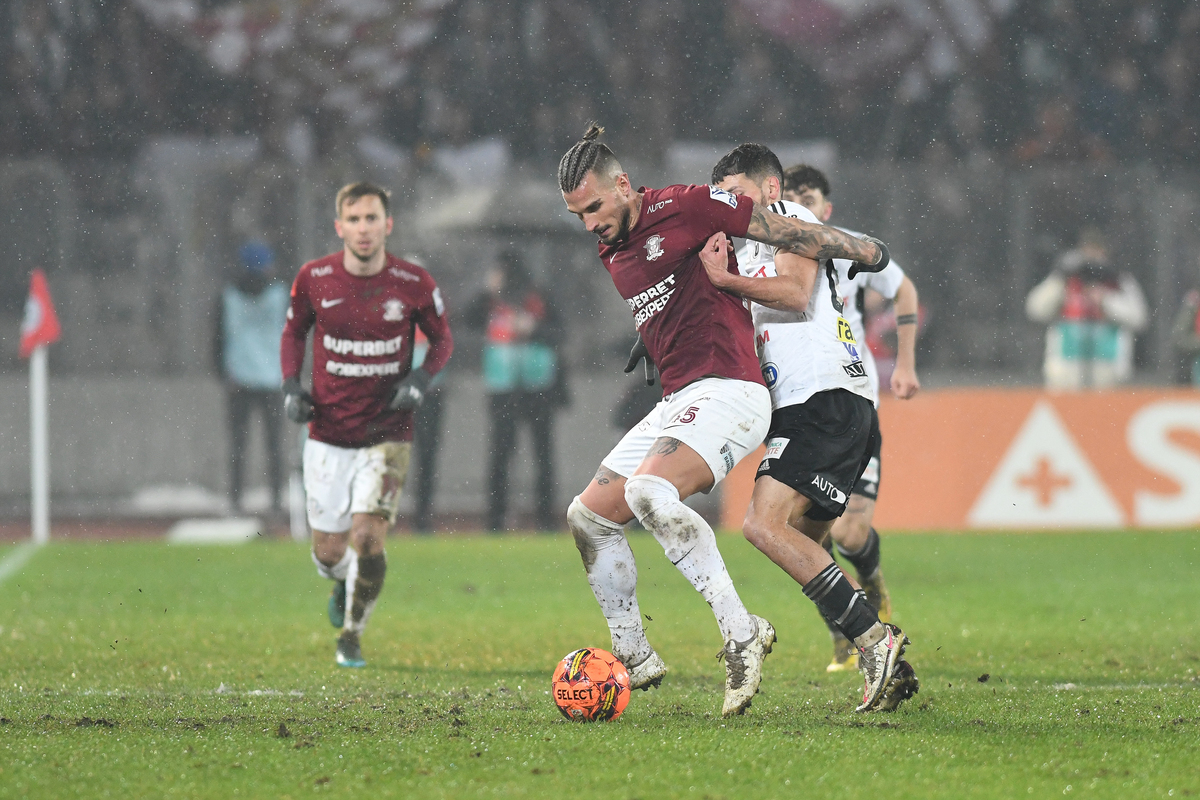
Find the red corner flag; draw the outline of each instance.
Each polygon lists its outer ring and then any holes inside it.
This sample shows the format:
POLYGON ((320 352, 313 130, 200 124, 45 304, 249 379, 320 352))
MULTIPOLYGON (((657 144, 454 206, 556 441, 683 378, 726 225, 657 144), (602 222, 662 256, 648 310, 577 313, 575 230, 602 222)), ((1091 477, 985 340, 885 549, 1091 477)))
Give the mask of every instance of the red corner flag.
POLYGON ((60 338, 61 328, 51 298, 47 282, 43 270, 39 268, 32 271, 29 293, 24 310, 24 317, 21 327, 20 358, 28 358, 38 346, 54 343, 60 338))

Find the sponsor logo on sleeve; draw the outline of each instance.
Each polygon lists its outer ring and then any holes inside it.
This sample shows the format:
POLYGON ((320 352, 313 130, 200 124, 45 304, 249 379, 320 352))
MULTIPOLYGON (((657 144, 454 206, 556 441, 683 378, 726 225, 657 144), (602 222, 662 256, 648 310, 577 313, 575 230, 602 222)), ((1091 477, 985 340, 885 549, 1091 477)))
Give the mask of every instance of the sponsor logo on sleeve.
POLYGON ((445 305, 439 288, 435 287, 432 292, 432 298, 436 313, 439 317, 444 315, 445 311, 445 305))
POLYGON ((404 320, 404 306, 401 300, 395 299, 387 299, 385 302, 385 308, 383 316, 384 321, 396 322, 404 320))
POLYGON ((647 252, 646 261, 654 261, 661 257, 664 253, 663 245, 664 241, 664 237, 656 234, 649 237, 644 246, 647 252))
POLYGON ((636 329, 640 329, 643 324, 666 306, 675 290, 676 280, 674 274, 670 274, 653 286, 643 291, 626 301, 634 315, 636 329))
POLYGON ((776 364, 769 362, 761 366, 762 377, 768 389, 773 389, 778 382, 779 378, 779 371, 776 364))
POLYGON ((389 272, 394 276, 412 282, 420 282, 420 277, 402 268, 390 267, 389 272))
POLYGON ((726 476, 732 470, 735 465, 735 460, 730 445, 726 442, 719 451, 722 457, 726 476))
POLYGON ((766 442, 766 452, 763 460, 775 458, 779 458, 789 443, 791 439, 782 437, 773 437, 766 442))
POLYGON ((735 209, 739 206, 737 196, 714 185, 709 185, 710 198, 716 201, 724 203, 735 209))

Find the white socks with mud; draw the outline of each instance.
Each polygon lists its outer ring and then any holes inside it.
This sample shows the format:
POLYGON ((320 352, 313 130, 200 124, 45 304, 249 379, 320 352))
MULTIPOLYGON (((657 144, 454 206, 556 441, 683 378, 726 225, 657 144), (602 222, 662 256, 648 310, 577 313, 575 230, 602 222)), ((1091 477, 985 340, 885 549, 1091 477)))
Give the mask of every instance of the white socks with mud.
POLYGON ((663 548, 668 558, 700 593, 713 609, 724 641, 745 642, 756 634, 756 625, 738 595, 717 547, 714 532, 701 516, 682 502, 676 487, 663 477, 642 474, 630 477, 625 483, 625 500, 643 525, 650 530, 663 548))
POLYGON ((567 511, 567 521, 584 564, 589 583, 609 626, 614 654, 629 668, 645 660, 653 651, 646 638, 636 595, 637 571, 634 556, 624 535, 623 527, 592 512, 576 497, 567 511))
POLYGON ((312 551, 312 559, 317 568, 317 572, 321 577, 332 580, 343 581, 347 580, 351 567, 357 560, 357 555, 353 547, 347 547, 342 558, 335 564, 331 566, 325 564, 318 560, 316 554, 312 551))
POLYGON ((347 574, 346 585, 346 607, 343 631, 361 636, 375 606, 382 589, 386 573, 386 555, 382 553, 372 556, 362 556, 355 558, 347 574))

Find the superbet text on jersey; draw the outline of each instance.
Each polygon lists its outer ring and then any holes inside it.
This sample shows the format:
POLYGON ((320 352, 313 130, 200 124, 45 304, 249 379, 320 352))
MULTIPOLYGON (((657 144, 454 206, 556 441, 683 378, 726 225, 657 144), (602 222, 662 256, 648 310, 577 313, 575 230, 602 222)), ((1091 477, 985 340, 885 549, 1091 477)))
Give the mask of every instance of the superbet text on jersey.
POLYGON ((294 282, 281 347, 283 378, 298 377, 304 359, 306 335, 313 329, 313 372, 312 391, 316 414, 310 425, 310 438, 336 446, 351 448, 366 447, 385 441, 409 441, 412 437, 412 411, 388 411, 387 404, 396 384, 411 371, 416 330, 418 326, 431 343, 422 368, 433 375, 448 361, 453 344, 440 293, 432 277, 419 266, 388 255, 385 269, 370 277, 353 276, 345 270, 343 251, 303 265, 294 282))
MULTIPOLYGON (((710 236, 721 230, 732 236, 745 236, 753 208, 752 201, 731 194, 713 186, 675 185, 660 189, 638 188, 643 195, 641 212, 626 241, 610 246, 599 244, 601 260, 633 314, 635 325, 660 372, 664 396, 704 376, 717 376, 763 384, 753 344, 753 328, 748 311, 738 298, 715 287, 706 275, 698 254, 710 236)), ((731 272, 737 268, 731 257, 731 272)))

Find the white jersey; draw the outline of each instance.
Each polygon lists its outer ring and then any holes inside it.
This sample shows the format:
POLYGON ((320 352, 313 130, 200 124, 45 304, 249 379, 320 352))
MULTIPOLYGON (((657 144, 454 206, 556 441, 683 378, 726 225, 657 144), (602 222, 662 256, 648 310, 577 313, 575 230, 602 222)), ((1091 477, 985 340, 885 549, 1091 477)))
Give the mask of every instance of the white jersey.
MULTIPOLYGON (((902 267, 893 259, 885 269, 877 273, 860 272, 852 281, 847 274, 853 262, 845 259, 835 259, 844 317, 850 324, 855 339, 861 345, 859 349, 870 383, 870 398, 877 407, 879 402, 879 375, 875 360, 867 344, 860 299, 861 290, 870 289, 879 293, 889 300, 894 299, 905 277, 902 267)), ((863 237, 861 233, 847 229, 839 228, 852 236, 863 237)))
MULTIPOLYGON (((751 302, 751 309, 764 381, 771 393, 773 409, 804 403, 813 395, 822 391, 842 388, 871 400, 871 387, 852 328, 843 316, 835 269, 825 260, 821 265, 805 312, 779 311, 751 302)), ((739 272, 745 277, 773 277, 777 275, 774 261, 775 247, 746 239, 737 250, 739 272)), ((806 207, 787 201, 777 201, 768 207, 774 213, 815 223, 820 222, 806 207)))

